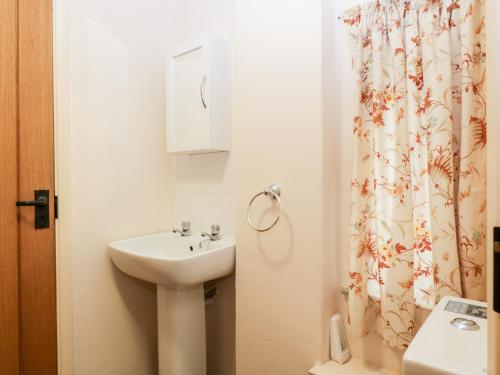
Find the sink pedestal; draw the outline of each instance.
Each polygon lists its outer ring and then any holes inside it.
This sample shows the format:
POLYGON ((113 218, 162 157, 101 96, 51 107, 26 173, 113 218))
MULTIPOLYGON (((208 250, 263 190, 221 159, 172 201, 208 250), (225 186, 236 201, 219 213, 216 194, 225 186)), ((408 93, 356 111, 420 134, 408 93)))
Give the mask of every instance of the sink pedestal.
POLYGON ((159 375, 206 375, 206 357, 204 292, 203 283, 193 287, 185 288, 179 288, 157 285, 158 342, 159 375))
POLYGON ((109 243, 110 255, 114 263, 122 272, 157 285, 158 345, 159 375, 206 375, 205 311, 203 282, 214 280, 234 273, 235 259, 235 242, 233 237, 227 236, 215 241, 206 242, 201 233, 183 237, 174 232, 163 232, 109 243), (200 242, 205 243, 203 247, 199 246, 200 242))

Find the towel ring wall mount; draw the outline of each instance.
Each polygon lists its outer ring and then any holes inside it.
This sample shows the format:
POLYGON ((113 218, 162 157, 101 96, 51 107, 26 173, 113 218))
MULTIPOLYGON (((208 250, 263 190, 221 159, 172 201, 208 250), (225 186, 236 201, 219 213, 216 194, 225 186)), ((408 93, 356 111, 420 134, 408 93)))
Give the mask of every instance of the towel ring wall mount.
POLYGON ((249 224, 255 231, 260 232, 264 232, 268 231, 274 227, 278 222, 280 218, 282 212, 281 193, 281 187, 277 184, 273 184, 264 190, 258 193, 251 199, 247 209, 247 220, 249 224), (261 228, 257 227, 252 221, 250 215, 250 210, 253 203, 260 195, 264 195, 270 197, 271 201, 277 201, 279 205, 279 212, 276 218, 271 225, 267 226, 269 227, 261 228))

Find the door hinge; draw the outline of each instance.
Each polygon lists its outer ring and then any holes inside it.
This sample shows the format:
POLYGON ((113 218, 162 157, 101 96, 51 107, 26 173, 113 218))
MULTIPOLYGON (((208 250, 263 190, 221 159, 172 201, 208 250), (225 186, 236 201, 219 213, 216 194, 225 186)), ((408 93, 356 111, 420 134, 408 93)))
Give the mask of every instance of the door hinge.
POLYGON ((54 196, 54 218, 57 219, 58 219, 59 215, 58 198, 58 196, 54 196))

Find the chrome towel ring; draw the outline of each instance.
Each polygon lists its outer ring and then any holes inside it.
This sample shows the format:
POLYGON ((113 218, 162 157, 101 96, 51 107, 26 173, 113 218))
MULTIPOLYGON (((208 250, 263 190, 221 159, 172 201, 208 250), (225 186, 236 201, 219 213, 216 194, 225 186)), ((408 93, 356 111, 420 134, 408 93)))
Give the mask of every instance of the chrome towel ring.
POLYGON ((263 191, 258 193, 251 199, 247 209, 247 220, 249 224, 255 231, 260 232, 264 232, 268 231, 275 226, 278 222, 280 218, 282 211, 282 205, 280 197, 281 195, 281 188, 278 184, 273 184, 263 191), (265 228, 259 228, 252 223, 250 216, 250 209, 253 203, 257 197, 262 195, 269 196, 273 200, 277 200, 279 207, 279 212, 276 218, 273 223, 269 226, 265 228))

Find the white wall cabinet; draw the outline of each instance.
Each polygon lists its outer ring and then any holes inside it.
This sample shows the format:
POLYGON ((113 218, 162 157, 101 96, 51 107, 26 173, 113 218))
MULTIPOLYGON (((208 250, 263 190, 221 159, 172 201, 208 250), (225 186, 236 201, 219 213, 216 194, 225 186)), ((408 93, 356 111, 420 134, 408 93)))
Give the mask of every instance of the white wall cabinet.
POLYGON ((214 38, 208 38, 201 41, 178 49, 170 56, 169 67, 170 72, 169 86, 167 90, 167 153, 173 153, 188 154, 229 151, 231 140, 231 79, 232 75, 231 62, 231 53, 228 45, 225 41, 214 38))

